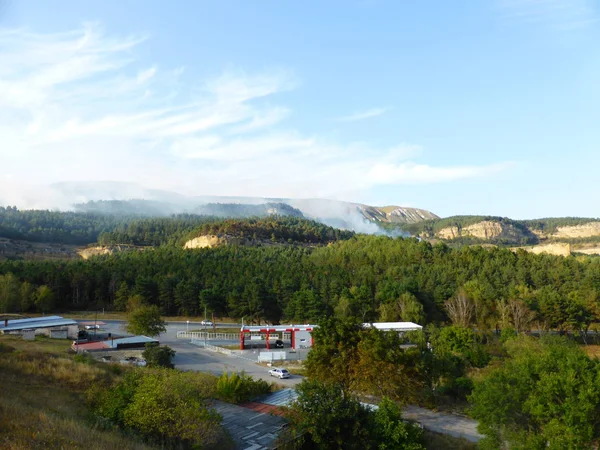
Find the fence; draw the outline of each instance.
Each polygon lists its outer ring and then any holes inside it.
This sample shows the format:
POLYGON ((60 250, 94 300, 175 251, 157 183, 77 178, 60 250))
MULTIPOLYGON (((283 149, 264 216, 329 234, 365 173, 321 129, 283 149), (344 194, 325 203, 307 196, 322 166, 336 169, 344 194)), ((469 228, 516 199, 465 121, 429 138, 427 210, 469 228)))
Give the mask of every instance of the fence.
MULTIPOLYGON (((215 346, 207 343, 207 342, 200 340, 192 339, 190 344, 196 345, 210 351, 216 352, 236 357, 250 361, 256 363, 258 358, 255 356, 249 357, 245 356, 245 352, 237 350, 238 351, 228 349, 221 347, 215 346)), ((252 354, 257 352, 249 352, 252 354)))
POLYGON ((235 333, 220 333, 200 332, 196 332, 179 331, 177 334, 177 339, 186 339, 209 340, 226 340, 239 341, 239 334, 235 333))
POLYGON ((309 349, 303 349, 301 350, 295 350, 273 351, 274 352, 264 351, 259 353, 258 358, 259 362, 287 361, 298 361, 305 360, 307 356, 309 349))
POLYGON ((196 346, 202 347, 208 350, 225 354, 232 356, 236 356, 235 355, 232 350, 227 349, 209 344, 202 340, 192 339, 191 342, 194 345, 198 345, 196 346))
POLYGON ((278 352, 260 352, 258 358, 259 362, 269 362, 286 360, 286 353, 285 351, 282 351, 278 352))

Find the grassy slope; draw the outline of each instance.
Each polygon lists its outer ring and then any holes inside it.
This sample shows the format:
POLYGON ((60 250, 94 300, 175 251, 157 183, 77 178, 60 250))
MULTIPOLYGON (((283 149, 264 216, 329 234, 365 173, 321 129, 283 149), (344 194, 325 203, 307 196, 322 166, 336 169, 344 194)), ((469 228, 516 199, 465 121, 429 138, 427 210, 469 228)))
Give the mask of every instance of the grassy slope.
POLYGON ((0 336, 1 352, 7 346, 17 349, 12 352, 3 351, 0 357, 0 384, 2 388, 0 399, 0 449, 73 449, 112 448, 123 450, 130 449, 148 449, 152 448, 117 431, 99 429, 87 420, 87 411, 84 392, 93 383, 107 383, 113 376, 105 365, 93 366, 75 362, 67 353, 70 341, 44 339, 32 342, 24 341, 18 337, 0 336))

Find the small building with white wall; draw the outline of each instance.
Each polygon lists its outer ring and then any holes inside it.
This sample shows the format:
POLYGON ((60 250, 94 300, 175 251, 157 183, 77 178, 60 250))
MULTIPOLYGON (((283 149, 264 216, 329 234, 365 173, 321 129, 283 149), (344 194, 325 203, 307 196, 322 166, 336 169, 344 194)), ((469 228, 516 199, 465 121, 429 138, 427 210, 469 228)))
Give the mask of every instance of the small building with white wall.
POLYGON ((394 331, 404 333, 402 332, 418 331, 422 330, 422 326, 412 322, 377 322, 373 323, 363 323, 363 328, 375 328, 382 331, 394 331))
POLYGON ((69 338, 73 339, 77 338, 79 328, 77 322, 71 319, 67 319, 59 316, 42 316, 42 317, 19 319, 6 319, 0 323, 0 333, 5 334, 31 335, 32 331, 36 335, 43 335, 48 337, 68 339, 69 338))

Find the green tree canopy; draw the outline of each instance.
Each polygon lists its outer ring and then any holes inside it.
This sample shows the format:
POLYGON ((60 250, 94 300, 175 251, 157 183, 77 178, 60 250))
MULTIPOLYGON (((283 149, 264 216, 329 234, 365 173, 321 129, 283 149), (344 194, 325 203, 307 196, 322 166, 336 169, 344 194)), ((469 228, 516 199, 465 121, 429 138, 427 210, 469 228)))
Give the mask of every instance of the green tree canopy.
POLYGON ((136 335, 157 336, 166 331, 166 322, 161 319, 160 310, 156 305, 149 306, 143 305, 134 310, 128 314, 128 318, 127 331, 136 335))
POLYGON ((505 448, 505 442, 510 448, 537 449, 573 449, 592 448, 599 443, 600 435, 600 361, 590 359, 575 345, 565 339, 547 338, 540 341, 524 336, 520 336, 507 342, 508 359, 499 367, 492 369, 489 374, 477 383, 469 399, 472 404, 472 416, 480 422, 479 431, 486 435, 482 448, 505 448))

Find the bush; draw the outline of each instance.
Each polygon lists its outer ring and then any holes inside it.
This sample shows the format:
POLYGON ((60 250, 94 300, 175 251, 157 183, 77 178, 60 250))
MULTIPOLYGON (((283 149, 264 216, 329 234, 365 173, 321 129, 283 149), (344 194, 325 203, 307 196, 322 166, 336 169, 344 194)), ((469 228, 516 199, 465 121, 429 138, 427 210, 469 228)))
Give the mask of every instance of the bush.
POLYGON ((74 356, 73 355, 73 360, 78 363, 87 364, 93 364, 96 362, 94 358, 88 353, 82 353, 74 356))
POLYGON ((473 389, 473 382, 470 378, 464 377, 458 377, 450 382, 448 386, 446 386, 446 394, 458 399, 466 400, 467 396, 470 395, 473 389))
POLYGON ((501 330, 500 337, 500 341, 503 343, 507 342, 508 340, 513 338, 517 336, 517 332, 512 328, 506 328, 501 330))
POLYGON ((272 385, 263 380, 255 380, 250 376, 243 372, 241 373, 232 373, 231 375, 224 373, 220 376, 217 382, 217 397, 223 400, 234 403, 239 403, 251 400, 259 396, 270 392, 272 385))
POLYGON ((485 367, 489 362, 491 358, 490 354, 486 349, 484 345, 480 344, 475 344, 465 352, 465 357, 469 364, 474 367, 481 368, 485 367))
POLYGON ((108 389, 91 388, 88 394, 93 410, 97 415, 113 424, 129 429, 141 434, 148 440, 167 448, 223 448, 224 434, 219 426, 220 418, 210 407, 209 401, 215 394, 215 377, 205 374, 178 371, 166 369, 139 369, 127 373, 122 380, 108 389))
MULTIPOLYGON (((298 397, 289 415, 292 425, 286 436, 287 438, 300 437, 301 446, 297 448, 360 450, 366 449, 389 450, 397 449, 414 450, 424 450, 422 443, 423 432, 419 427, 403 421, 400 407, 385 396, 375 412, 361 404, 357 398, 339 384, 305 380, 297 387, 298 397)), ((289 443, 286 447, 293 448, 289 443)))
POLYGON ((148 367, 156 367, 173 368, 172 359, 175 356, 176 352, 167 346, 160 346, 156 344, 146 344, 146 348, 142 354, 143 358, 146 360, 148 367))

